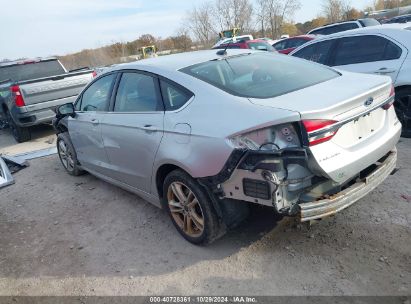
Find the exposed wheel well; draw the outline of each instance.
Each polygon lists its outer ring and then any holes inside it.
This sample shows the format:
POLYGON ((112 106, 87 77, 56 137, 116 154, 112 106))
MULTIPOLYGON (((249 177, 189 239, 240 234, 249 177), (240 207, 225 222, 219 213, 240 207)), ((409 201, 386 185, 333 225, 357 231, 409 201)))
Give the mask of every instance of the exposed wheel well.
POLYGON ((177 169, 183 170, 181 168, 175 165, 169 164, 164 164, 166 165, 162 165, 158 170, 156 174, 156 185, 157 191, 161 200, 163 197, 163 187, 164 181, 167 175, 171 172, 177 169))
POLYGON ((8 110, 7 105, 6 107, 5 103, 2 103, 2 106, 1 104, 3 112, 6 113, 8 110))

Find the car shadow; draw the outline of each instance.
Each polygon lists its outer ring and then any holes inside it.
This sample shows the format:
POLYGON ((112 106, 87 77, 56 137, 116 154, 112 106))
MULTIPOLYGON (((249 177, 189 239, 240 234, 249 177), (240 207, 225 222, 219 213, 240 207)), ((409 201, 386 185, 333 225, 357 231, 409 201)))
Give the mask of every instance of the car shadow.
POLYGON ((275 215, 271 208, 256 206, 252 206, 250 217, 238 227, 211 245, 205 246, 196 246, 189 243, 179 235, 165 212, 135 195, 107 183, 88 174, 80 177, 69 176, 61 167, 57 155, 31 161, 31 166, 15 175, 17 184, 1 191, 6 203, 0 207, 0 245, 3 249, 3 262, 0 268, 0 277, 43 276, 134 276, 155 275, 174 272, 208 260, 221 260, 234 254, 242 248, 250 245, 275 228, 281 218, 275 215))

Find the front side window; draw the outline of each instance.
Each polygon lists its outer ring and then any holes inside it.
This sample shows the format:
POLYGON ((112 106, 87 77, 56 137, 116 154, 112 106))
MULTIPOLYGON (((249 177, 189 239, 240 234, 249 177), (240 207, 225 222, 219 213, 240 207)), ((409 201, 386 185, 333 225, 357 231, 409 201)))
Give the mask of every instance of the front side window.
POLYGON ((145 74, 126 72, 122 74, 122 75, 117 92, 114 109, 114 112, 147 112, 162 111, 163 107, 155 84, 157 80, 153 77, 145 74))
POLYGON ((186 103, 190 100, 193 95, 192 93, 185 89, 168 81, 161 80, 160 84, 161 86, 161 90, 166 111, 176 110, 182 107, 186 103))
POLYGON ((97 111, 95 112, 107 111, 111 95, 113 84, 117 74, 111 74, 101 78, 97 80, 86 89, 82 95, 81 100, 80 107, 80 111, 97 111))
POLYGON ((272 54, 272 53, 261 52, 251 54, 229 57, 224 59, 205 62, 184 68, 180 71, 206 82, 227 92, 233 95, 252 98, 270 98, 296 91, 340 76, 340 74, 333 70, 310 62, 296 59, 292 57, 272 54))
POLYGON ((293 54, 293 56, 301 58, 319 63, 323 64, 327 64, 327 60, 329 55, 329 53, 333 44, 334 40, 328 40, 326 41, 320 42, 309 45, 306 47, 293 54))
POLYGON ((371 36, 363 36, 340 38, 334 61, 334 65, 337 66, 362 63, 397 59, 401 57, 402 49, 387 39, 379 36, 371 36))

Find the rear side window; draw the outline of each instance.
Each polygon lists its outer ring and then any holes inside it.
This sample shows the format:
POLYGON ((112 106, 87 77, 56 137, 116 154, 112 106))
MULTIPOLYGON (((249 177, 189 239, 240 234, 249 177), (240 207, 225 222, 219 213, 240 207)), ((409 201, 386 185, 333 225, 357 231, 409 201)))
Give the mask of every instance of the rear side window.
POLYGON ((308 41, 304 39, 299 39, 295 38, 297 39, 290 39, 288 43, 287 48, 296 48, 302 45, 308 41))
POLYGON ((267 43, 263 42, 251 42, 249 43, 248 44, 249 48, 255 50, 273 51, 275 50, 272 46, 267 43))
POLYGON ((163 109, 162 104, 157 91, 156 84, 156 79, 153 77, 145 74, 137 73, 129 73, 125 72, 122 75, 117 92, 114 109, 114 112, 147 112, 162 111, 163 109))
POLYGON ((403 50, 399 47, 389 40, 379 36, 358 36, 356 37, 348 37, 339 39, 334 61, 333 65, 337 66, 370 62, 399 59, 403 50))
POLYGON ((182 69, 181 71, 208 83, 233 95, 252 98, 270 98, 282 95, 308 87, 340 76, 340 74, 330 68, 317 65, 307 61, 299 60, 289 56, 278 55, 265 52, 259 52, 250 54, 230 57, 224 59, 205 62, 182 69))
POLYGON ((333 44, 335 40, 328 40, 326 41, 320 42, 309 45, 306 47, 293 54, 293 56, 301 58, 319 63, 323 64, 327 64, 329 53, 333 44))
POLYGON ((107 111, 114 81, 116 77, 116 74, 111 74, 101 78, 97 80, 86 89, 83 93, 81 98, 81 102, 80 111, 97 111, 95 112, 107 111))
POLYGON ((13 81, 21 81, 39 78, 49 77, 63 74, 66 72, 61 65, 57 60, 50 60, 48 61, 42 61, 33 63, 21 64, 0 67, 0 81, 8 80, 9 79, 13 81))
POLYGON ((170 111, 179 109, 185 104, 193 97, 193 93, 182 87, 169 81, 160 80, 160 82, 163 99, 166 111, 170 111))

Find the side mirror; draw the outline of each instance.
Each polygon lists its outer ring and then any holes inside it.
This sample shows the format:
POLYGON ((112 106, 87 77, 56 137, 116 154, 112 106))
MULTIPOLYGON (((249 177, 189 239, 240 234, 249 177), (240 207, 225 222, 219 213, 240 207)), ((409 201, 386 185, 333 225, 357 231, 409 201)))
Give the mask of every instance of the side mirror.
POLYGON ((264 51, 268 51, 268 47, 264 46, 259 46, 258 45, 257 50, 264 51))
POLYGON ((69 116, 74 117, 75 115, 75 109, 73 103, 69 103, 62 105, 57 108, 57 117, 62 117, 69 116))

